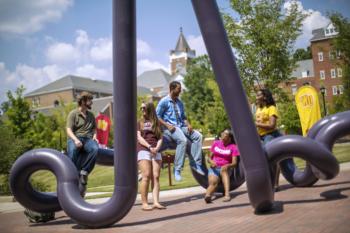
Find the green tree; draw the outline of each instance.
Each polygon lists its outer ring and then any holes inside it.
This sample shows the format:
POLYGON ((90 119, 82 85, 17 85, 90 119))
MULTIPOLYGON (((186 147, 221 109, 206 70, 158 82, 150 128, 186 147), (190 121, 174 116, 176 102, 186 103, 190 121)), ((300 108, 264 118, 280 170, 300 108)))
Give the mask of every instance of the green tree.
POLYGON ((7 92, 7 96, 8 100, 2 104, 1 108, 4 114, 4 124, 13 132, 15 136, 24 136, 32 126, 34 120, 31 118, 32 114, 29 103, 23 98, 23 94, 26 89, 22 86, 16 89, 15 94, 10 91, 7 92))
POLYGON ((290 75, 295 65, 295 61, 293 58, 293 48, 296 38, 300 35, 301 31, 302 20, 306 17, 298 8, 296 3, 292 2, 288 10, 282 10, 284 0, 230 0, 231 8, 239 14, 241 20, 237 21, 228 13, 223 14, 225 27, 227 31, 229 40, 236 53, 236 57, 242 80, 248 95, 253 94, 255 84, 263 85, 279 96, 280 99, 286 96, 281 88, 278 88, 278 84, 292 79, 290 75))
POLYGON ((341 53, 340 57, 339 64, 342 68, 343 72, 342 76, 343 90, 343 96, 337 100, 336 106, 336 110, 339 111, 350 110, 350 45, 349 47, 350 41, 350 24, 349 20, 338 13, 334 13, 329 16, 338 33, 337 37, 334 38, 333 43, 334 48, 341 53))
POLYGON ((278 122, 280 128, 284 130, 287 134, 297 134, 301 135, 301 125, 298 113, 294 99, 283 103, 279 103, 277 107, 278 107, 279 112, 280 116, 280 120, 278 122))
POLYGON ((296 49, 296 50, 293 55, 293 57, 295 61, 299 61, 308 59, 312 59, 312 55, 310 46, 308 46, 307 49, 303 49, 303 48, 296 49))
POLYGON ((214 99, 213 103, 209 106, 204 117, 206 126, 207 126, 209 134, 213 135, 217 135, 222 131, 227 128, 231 127, 224 105, 219 88, 215 80, 208 80, 208 85, 212 90, 214 99))
POLYGON ((28 141, 24 139, 14 135, 14 133, 6 126, 0 122, 0 149, 1 153, 0 160, 0 194, 9 194, 10 192, 8 184, 10 170, 12 165, 16 159, 31 147, 28 141))
POLYGON ((213 89, 209 85, 209 80, 214 80, 214 76, 209 58, 205 54, 204 56, 200 56, 192 60, 189 65, 188 70, 184 80, 184 84, 186 89, 182 95, 182 99, 184 102, 186 109, 187 116, 194 127, 203 129, 204 125, 204 117, 208 112, 208 107, 213 106, 214 98, 213 93, 213 89))

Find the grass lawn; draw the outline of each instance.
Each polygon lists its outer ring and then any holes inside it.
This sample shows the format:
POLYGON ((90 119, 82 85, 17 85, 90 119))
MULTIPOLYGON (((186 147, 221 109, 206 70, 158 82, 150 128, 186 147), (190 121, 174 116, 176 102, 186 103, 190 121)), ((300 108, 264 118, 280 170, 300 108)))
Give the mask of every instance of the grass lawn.
MULTIPOLYGON (((88 188, 88 192, 113 192, 114 184, 114 169, 115 168, 97 165, 96 166, 92 173, 89 177, 88 188)), ((161 172, 160 182, 161 184, 161 190, 166 190, 197 186, 198 184, 194 179, 190 170, 188 162, 188 159, 186 159, 185 167, 182 173, 183 179, 181 182, 176 182, 172 178, 173 185, 169 187, 168 178, 168 171, 166 166, 161 172)), ((51 172, 45 171, 39 171, 32 175, 32 178, 43 183, 48 184, 50 191, 56 191, 56 180, 54 176, 51 172)), ((350 162, 350 143, 344 143, 342 144, 336 144, 333 149, 333 153, 337 158, 340 163, 345 162, 350 162)), ((298 167, 301 168, 305 166, 305 162, 300 159, 294 159, 298 167)), ((109 194, 101 196, 111 196, 109 194)))

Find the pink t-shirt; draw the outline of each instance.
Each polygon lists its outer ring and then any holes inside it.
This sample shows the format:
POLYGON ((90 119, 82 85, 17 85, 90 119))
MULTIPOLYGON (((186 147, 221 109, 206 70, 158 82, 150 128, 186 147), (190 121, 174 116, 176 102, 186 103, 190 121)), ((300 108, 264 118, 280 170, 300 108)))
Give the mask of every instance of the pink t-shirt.
POLYGON ((213 154, 212 160, 216 163, 217 166, 221 167, 227 164, 233 163, 232 162, 232 157, 237 156, 239 156, 240 152, 239 154, 238 147, 234 144, 230 144, 226 146, 224 145, 222 140, 216 140, 212 145, 210 150, 213 154))

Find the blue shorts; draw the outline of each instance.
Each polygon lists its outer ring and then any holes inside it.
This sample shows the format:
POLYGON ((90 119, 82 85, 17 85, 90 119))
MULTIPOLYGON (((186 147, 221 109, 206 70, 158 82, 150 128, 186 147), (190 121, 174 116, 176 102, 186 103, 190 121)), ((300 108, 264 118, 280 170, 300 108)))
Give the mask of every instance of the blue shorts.
MULTIPOLYGON (((221 167, 214 167, 216 168, 209 167, 208 170, 208 177, 209 175, 213 175, 215 176, 220 177, 221 173, 221 167)), ((231 175, 232 171, 232 169, 228 169, 228 172, 229 176, 231 175)))

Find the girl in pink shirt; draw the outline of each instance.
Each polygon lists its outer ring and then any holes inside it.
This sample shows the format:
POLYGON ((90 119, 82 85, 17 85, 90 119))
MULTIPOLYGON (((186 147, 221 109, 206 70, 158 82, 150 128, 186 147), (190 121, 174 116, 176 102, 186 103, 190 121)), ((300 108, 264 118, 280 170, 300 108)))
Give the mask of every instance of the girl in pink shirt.
POLYGON ((231 199, 229 192, 230 186, 230 174, 232 169, 236 166, 238 161, 237 158, 239 156, 239 152, 237 146, 233 143, 235 143, 232 131, 226 128, 221 134, 220 140, 216 140, 212 145, 210 150, 212 155, 208 157, 208 162, 210 166, 208 169, 208 181, 209 185, 206 191, 205 198, 204 198, 206 203, 211 203, 211 197, 215 190, 221 177, 224 188, 224 196, 223 201, 226 202, 230 201, 231 199))

